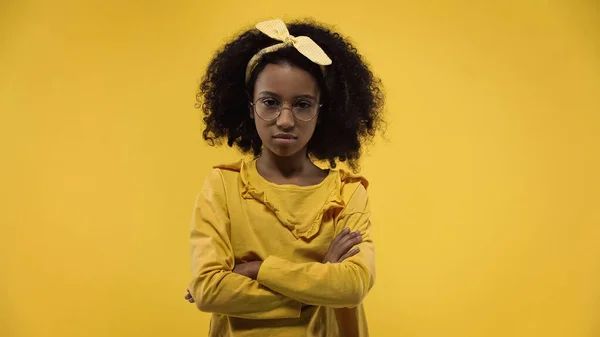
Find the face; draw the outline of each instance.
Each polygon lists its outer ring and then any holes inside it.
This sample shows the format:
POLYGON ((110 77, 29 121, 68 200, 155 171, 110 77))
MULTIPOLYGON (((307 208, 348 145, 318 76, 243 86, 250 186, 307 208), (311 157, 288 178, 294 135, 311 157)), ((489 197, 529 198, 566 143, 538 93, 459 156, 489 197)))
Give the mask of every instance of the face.
POLYGON ((296 109, 296 115, 302 118, 303 114, 310 116, 309 111, 318 112, 319 94, 318 84, 312 75, 300 68, 287 64, 268 64, 257 77, 254 88, 253 103, 262 105, 256 107, 262 111, 276 110, 276 106, 281 109, 280 115, 272 120, 266 120, 254 113, 254 107, 251 107, 251 118, 254 119, 257 131, 263 143, 263 151, 269 151, 278 156, 290 156, 306 150, 306 145, 312 136, 316 126, 318 115, 308 121, 300 120, 294 116, 292 109, 296 109))

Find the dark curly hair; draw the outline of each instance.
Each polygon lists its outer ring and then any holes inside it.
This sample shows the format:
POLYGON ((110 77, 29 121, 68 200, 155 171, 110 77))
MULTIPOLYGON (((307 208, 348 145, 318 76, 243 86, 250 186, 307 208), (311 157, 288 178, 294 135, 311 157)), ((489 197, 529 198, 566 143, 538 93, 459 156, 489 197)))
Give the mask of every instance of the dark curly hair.
POLYGON ((197 95, 197 107, 202 109, 206 126, 202 136, 210 145, 221 144, 225 138, 230 147, 235 146, 245 153, 252 153, 257 157, 262 149, 262 144, 255 127, 254 122, 249 115, 248 104, 257 75, 270 63, 288 63, 299 67, 312 74, 320 87, 322 107, 319 112, 317 125, 313 135, 307 145, 308 155, 319 160, 326 160, 332 168, 336 168, 336 161, 347 162, 352 169, 356 170, 361 153, 361 144, 373 139, 377 131, 382 130, 384 125, 382 117, 384 98, 381 81, 375 77, 355 47, 344 37, 319 23, 307 20, 286 24, 292 36, 308 36, 318 44, 332 60, 332 64, 326 67, 324 72, 292 47, 287 47, 272 53, 265 54, 254 70, 248 83, 244 82, 247 63, 260 49, 280 43, 255 29, 247 30, 218 51, 210 63, 200 85, 197 95))

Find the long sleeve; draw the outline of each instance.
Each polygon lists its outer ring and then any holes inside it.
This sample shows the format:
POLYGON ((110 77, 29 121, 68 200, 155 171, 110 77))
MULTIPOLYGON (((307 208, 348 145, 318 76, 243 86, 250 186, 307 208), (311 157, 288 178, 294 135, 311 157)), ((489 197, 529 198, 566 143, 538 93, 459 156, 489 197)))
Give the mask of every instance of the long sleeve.
POLYGON ((325 306, 337 308, 346 307, 354 307, 361 303, 375 282, 375 259, 374 246, 370 234, 371 229, 370 216, 367 193, 365 187, 359 185, 343 212, 336 227, 340 229, 347 227, 354 231, 359 230, 364 240, 356 246, 360 248, 360 253, 339 263, 328 263, 324 264, 316 262, 304 263, 296 263, 274 256, 267 257, 261 266, 257 279, 259 283, 277 292, 306 304, 325 306))
POLYGON ((236 317, 252 319, 294 318, 300 316, 302 303, 277 293, 261 285, 256 281, 232 272, 234 265, 234 257, 229 234, 230 223, 222 175, 219 170, 213 170, 196 201, 191 230, 191 258, 193 278, 189 285, 189 290, 199 310, 236 317))

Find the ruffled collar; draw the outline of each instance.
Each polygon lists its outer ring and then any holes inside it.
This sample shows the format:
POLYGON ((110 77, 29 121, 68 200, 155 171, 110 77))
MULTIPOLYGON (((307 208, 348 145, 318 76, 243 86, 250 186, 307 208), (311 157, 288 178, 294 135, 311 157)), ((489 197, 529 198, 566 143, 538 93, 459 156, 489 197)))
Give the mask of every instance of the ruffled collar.
MULTIPOLYGON (((278 208, 271 200, 268 190, 262 189, 252 183, 251 174, 258 175, 254 166, 255 162, 246 162, 242 160, 234 164, 217 166, 217 168, 240 172, 240 189, 241 197, 245 199, 254 199, 262 203, 276 215, 281 224, 288 228, 295 237, 310 240, 318 233, 325 214, 330 211, 340 211, 346 206, 341 194, 343 186, 348 183, 361 181, 366 187, 368 183, 363 177, 351 174, 343 170, 336 169, 332 169, 324 181, 317 185, 309 186, 278 185, 284 187, 301 190, 301 189, 330 188, 331 190, 324 202, 314 221, 300 225, 291 223, 286 216, 287 212, 278 208)), ((267 182, 265 179, 266 184, 273 184, 267 182)))

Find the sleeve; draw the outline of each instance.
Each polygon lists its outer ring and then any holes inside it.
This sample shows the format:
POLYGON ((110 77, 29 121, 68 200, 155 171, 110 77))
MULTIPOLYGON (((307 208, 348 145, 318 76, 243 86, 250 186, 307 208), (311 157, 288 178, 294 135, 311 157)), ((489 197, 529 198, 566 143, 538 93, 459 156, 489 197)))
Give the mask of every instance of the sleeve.
POLYGON ((370 234, 371 230, 370 213, 366 188, 360 184, 340 217, 337 228, 341 229, 348 227, 353 231, 359 230, 364 240, 356 246, 360 248, 359 253, 339 263, 329 263, 323 264, 318 262, 296 263, 273 256, 267 257, 261 266, 258 276, 258 282, 270 289, 306 304, 337 308, 358 306, 375 283, 375 259, 374 246, 370 234))
POLYGON ((234 257, 229 234, 230 223, 227 206, 222 174, 219 170, 213 170, 196 200, 191 229, 191 250, 192 280, 189 285, 189 290, 199 310, 236 317, 252 319, 294 318, 300 316, 302 303, 277 293, 261 285, 257 281, 232 272, 234 265, 234 257))

